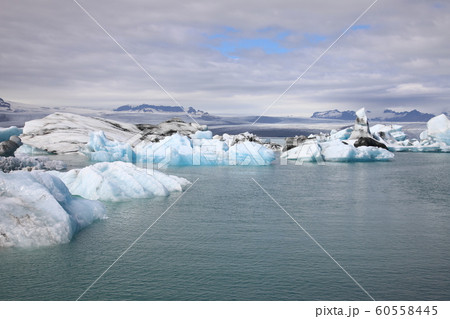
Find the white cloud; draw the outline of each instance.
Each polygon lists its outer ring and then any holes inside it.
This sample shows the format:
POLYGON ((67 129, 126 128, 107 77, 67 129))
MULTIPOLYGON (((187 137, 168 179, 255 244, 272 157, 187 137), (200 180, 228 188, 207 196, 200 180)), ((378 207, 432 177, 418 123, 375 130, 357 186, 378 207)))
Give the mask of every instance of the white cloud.
MULTIPOLYGON (((259 114, 301 74, 306 68, 373 0, 352 0, 340 1, 326 0, 312 1, 184 1, 104 0, 80 1, 99 21, 183 105, 190 105, 215 113, 239 112, 249 114, 259 114), (278 42, 290 52, 281 54, 268 54, 257 48, 239 51, 239 60, 229 58, 208 46, 208 35, 220 33, 225 27, 232 27, 239 31, 234 36, 246 39, 261 38, 261 30, 274 30, 263 35, 270 38, 282 31, 289 31, 289 35, 278 42), (324 41, 310 41, 306 35, 316 35, 324 41)), ((358 23, 367 27, 348 32, 268 113, 307 115, 316 110, 334 107, 355 108, 361 105, 373 108, 391 107, 400 105, 418 107, 428 111, 448 110, 450 82, 450 43, 447 31, 450 27, 450 9, 448 5, 438 8, 428 1, 401 0, 397 1, 379 1, 358 23)), ((114 107, 126 103, 150 103, 170 105, 175 104, 71 1, 45 0, 41 1, 23 0, 8 3, 8 10, 0 11, 0 97, 36 104, 114 107)))

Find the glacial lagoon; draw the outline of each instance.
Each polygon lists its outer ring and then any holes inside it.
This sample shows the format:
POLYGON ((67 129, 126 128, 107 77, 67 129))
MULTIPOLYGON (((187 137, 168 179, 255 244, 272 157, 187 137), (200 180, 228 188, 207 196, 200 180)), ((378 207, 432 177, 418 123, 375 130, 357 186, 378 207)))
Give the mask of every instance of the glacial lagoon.
MULTIPOLYGON (((70 243, 36 248, 0 248, 0 300, 75 300, 175 201, 179 199, 104 276, 82 296, 81 300, 369 300, 368 296, 335 264, 254 181, 256 181, 377 300, 448 300, 450 296, 450 202, 449 191, 450 161, 446 153, 396 153, 394 161, 361 163, 310 163, 281 165, 278 159, 271 166, 171 167, 162 171, 197 182, 186 192, 168 196, 106 204, 108 219, 95 222, 75 235, 70 243)), ((77 156, 56 156, 64 159, 70 168, 86 166, 86 160, 77 156)))

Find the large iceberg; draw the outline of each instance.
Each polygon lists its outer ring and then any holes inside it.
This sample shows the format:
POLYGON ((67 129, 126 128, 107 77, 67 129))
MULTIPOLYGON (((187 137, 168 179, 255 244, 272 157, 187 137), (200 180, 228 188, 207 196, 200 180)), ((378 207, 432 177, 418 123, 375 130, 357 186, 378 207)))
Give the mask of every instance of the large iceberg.
POLYGON ((26 122, 21 137, 23 143, 38 149, 44 150, 50 153, 58 153, 60 154, 78 152, 89 140, 89 132, 101 130, 110 138, 125 141, 142 132, 134 125, 100 118, 87 117, 68 113, 54 113, 43 118, 26 122))
POLYGON ((156 196, 167 196, 172 192, 182 191, 190 182, 186 179, 171 175, 165 174, 156 170, 139 168, 130 163, 118 162, 114 162, 106 163, 99 163, 80 169, 74 169, 67 172, 52 172, 50 173, 60 178, 66 185, 72 194, 81 196, 87 199, 109 201, 119 201, 137 198, 144 198, 156 196))
POLYGON ((211 131, 200 131, 193 134, 189 137, 176 133, 156 142, 142 141, 133 147, 130 144, 108 139, 102 131, 91 133, 85 152, 93 161, 119 161, 143 163, 150 163, 162 165, 180 166, 193 165, 269 165, 275 158, 275 154, 273 150, 256 141, 251 141, 248 139, 232 136, 226 134, 222 137, 217 136, 213 137, 211 131))
POLYGON ((440 115, 435 117, 431 119, 427 122, 427 131, 423 132, 421 138, 426 140, 427 139, 434 140, 439 143, 443 143, 448 146, 450 146, 450 121, 444 113, 440 115))
POLYGON ((42 246, 69 242, 74 234, 97 219, 105 218, 105 207, 99 202, 72 196, 63 182, 57 177, 45 172, 33 171, 35 172, 24 172, 0 173, 0 247, 17 246, 42 246))
POLYGON ((89 141, 90 132, 103 131, 107 139, 129 144, 133 145, 143 140, 150 141, 156 141, 161 139, 176 132, 185 135, 208 129, 207 127, 193 123, 186 123, 178 119, 174 119, 166 121, 157 125, 143 124, 136 125, 95 117, 89 117, 67 113, 55 113, 40 119, 26 122, 21 136, 23 143, 38 149, 53 153, 63 154, 68 153, 79 152, 89 141))

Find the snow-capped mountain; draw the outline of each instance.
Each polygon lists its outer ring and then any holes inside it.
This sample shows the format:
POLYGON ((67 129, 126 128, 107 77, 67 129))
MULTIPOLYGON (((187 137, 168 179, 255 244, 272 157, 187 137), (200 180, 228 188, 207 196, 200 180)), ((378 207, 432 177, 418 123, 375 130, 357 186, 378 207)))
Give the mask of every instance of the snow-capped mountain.
POLYGON ((0 108, 3 110, 11 110, 11 104, 5 101, 1 98, 0 99, 0 108))
POLYGON ((331 110, 319 112, 314 112, 311 118, 326 119, 351 120, 354 120, 356 117, 355 111, 344 111, 342 112, 336 109, 333 110, 331 110))
MULTIPOLYGON (((161 113, 183 113, 185 112, 182 107, 178 106, 159 106, 146 104, 142 104, 137 106, 125 105, 119 107, 113 110, 119 112, 140 112, 161 113)), ((208 113, 203 111, 194 109, 193 107, 186 108, 187 113, 191 115, 199 115, 197 116, 207 115, 208 113)))
MULTIPOLYGON (((381 121, 404 122, 426 122, 436 115, 428 113, 423 113, 415 109, 410 111, 397 112, 389 109, 385 109, 381 114, 376 114, 375 112, 367 111, 368 114, 371 114, 371 121, 381 121)), ((327 111, 319 112, 314 112, 311 118, 325 119, 348 120, 354 120, 356 117, 355 111, 346 110, 342 112, 336 109, 327 111)))

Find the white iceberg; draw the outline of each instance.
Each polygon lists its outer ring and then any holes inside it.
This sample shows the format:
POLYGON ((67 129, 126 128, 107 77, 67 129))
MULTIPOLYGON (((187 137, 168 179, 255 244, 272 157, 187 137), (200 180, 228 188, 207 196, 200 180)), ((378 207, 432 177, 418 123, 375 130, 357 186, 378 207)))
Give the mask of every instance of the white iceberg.
POLYGON ((450 146, 450 121, 444 113, 440 115, 435 117, 431 119, 427 122, 426 138, 430 138, 440 142, 444 143, 448 146, 450 146))
POLYGON ((177 132, 184 135, 192 134, 199 130, 207 130, 206 126, 198 125, 194 123, 186 123, 178 119, 174 119, 163 122, 157 125, 143 124, 137 125, 110 120, 102 118, 82 116, 69 113, 54 113, 41 119, 26 122, 21 136, 23 143, 38 149, 53 153, 63 154, 68 153, 78 152, 85 147, 89 140, 89 134, 92 132, 102 131, 108 140, 126 143, 131 145, 142 140, 151 141, 156 141, 177 132))
POLYGON ((74 234, 91 223, 95 220, 105 218, 105 207, 99 202, 72 196, 67 188, 60 179, 48 173, 35 171, 36 172, 24 172, 0 173, 0 247, 19 246, 42 246, 69 242, 74 234))
POLYGON ((99 163, 80 169, 74 169, 67 172, 49 172, 60 178, 66 185, 72 194, 81 196, 88 199, 107 201, 119 201, 140 198, 146 198, 156 196, 167 196, 172 192, 181 192, 190 182, 186 179, 171 175, 168 175, 158 171, 139 168, 130 163, 118 162, 112 162, 110 163, 99 163))
POLYGON ((18 135, 22 134, 23 130, 16 127, 16 126, 12 126, 8 128, 0 128, 0 142, 7 141, 9 140, 11 136, 20 136, 18 135))
POLYGON ((434 117, 427 122, 427 130, 420 134, 420 142, 416 139, 408 139, 405 134, 401 130, 401 126, 395 125, 388 126, 386 125, 377 125, 372 128, 378 139, 383 140, 390 150, 398 152, 450 152, 450 122, 444 113, 435 117, 434 117))
POLYGON ((336 162, 352 162, 375 161, 387 161, 394 158, 394 154, 383 148, 371 146, 362 146, 356 147, 351 143, 344 143, 338 139, 325 142, 318 142, 312 139, 308 139, 300 145, 281 154, 281 158, 285 158, 289 160, 296 160, 300 162, 317 162, 319 163, 323 161, 336 162))
POLYGON ((286 151, 281 154, 281 158, 285 158, 289 160, 296 160, 300 162, 319 162, 323 161, 321 153, 321 148, 318 143, 316 139, 308 139, 296 147, 294 147, 286 151))
POLYGON ((320 144, 322 151, 322 155, 325 161, 344 162, 372 161, 385 161, 393 159, 394 154, 387 150, 379 147, 369 146, 364 146, 356 147, 350 144, 346 144, 338 140, 333 141, 321 143, 320 144))
POLYGON ((402 131, 402 126, 398 125, 392 125, 376 124, 370 128, 371 132, 376 136, 379 137, 385 141, 389 143, 392 143, 404 141, 407 139, 407 135, 402 131))
POLYGON ((339 131, 333 130, 330 133, 330 140, 345 140, 349 139, 353 131, 353 128, 349 127, 350 128, 346 128, 339 131))
POLYGON ((353 139, 356 140, 361 137, 367 137, 372 138, 372 136, 370 132, 369 123, 365 112, 365 108, 362 108, 357 111, 356 112, 356 118, 354 127, 349 138, 349 139, 353 139))

